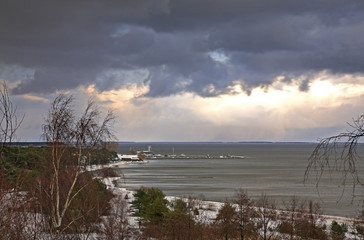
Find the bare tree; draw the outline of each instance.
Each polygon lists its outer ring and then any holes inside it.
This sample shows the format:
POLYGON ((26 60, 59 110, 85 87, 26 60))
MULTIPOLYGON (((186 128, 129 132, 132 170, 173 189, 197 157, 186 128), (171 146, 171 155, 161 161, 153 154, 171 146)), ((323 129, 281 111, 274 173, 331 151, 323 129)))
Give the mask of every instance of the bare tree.
MULTIPOLYGON (((47 181, 40 184, 50 207, 50 214, 51 229, 60 231, 65 215, 74 199, 87 185, 87 184, 75 190, 75 187, 80 175, 83 171, 91 150, 101 145, 103 141, 113 138, 111 131, 111 124, 114 119, 113 113, 109 111, 104 118, 100 121, 101 114, 94 100, 89 101, 82 115, 78 119, 73 109, 72 104, 74 100, 72 96, 59 95, 52 103, 47 117, 43 126, 43 136, 50 146, 51 152, 49 159, 49 175, 47 181), (67 179, 63 178, 67 175, 67 179)), ((63 229, 67 229, 66 225, 63 229)))
POLYGON ((34 210, 32 198, 31 200, 27 195, 26 192, 22 192, 18 189, 7 186, 7 182, 4 176, 0 176, 0 239, 40 239, 41 233, 41 220, 38 216, 34 210))
POLYGON ((128 216, 127 209, 128 211, 127 201, 120 196, 113 198, 112 201, 112 208, 108 216, 104 217, 103 222, 103 227, 102 231, 104 235, 105 239, 110 240, 118 239, 119 240, 129 239, 133 236, 136 237, 139 233, 131 227, 128 220, 128 216))
POLYGON ((292 196, 290 200, 288 201, 284 201, 283 203, 285 210, 280 213, 281 223, 280 221, 279 228, 278 226, 280 232, 288 236, 286 238, 291 240, 294 239, 297 234, 297 226, 301 223, 304 218, 305 212, 305 201, 301 201, 297 196, 292 196))
POLYGON ((18 119, 17 108, 12 102, 9 95, 9 90, 5 81, 0 81, 0 214, 0 239, 35 239, 39 237, 39 222, 36 215, 33 211, 32 204, 25 194, 19 190, 24 180, 20 175, 10 184, 6 176, 7 171, 5 162, 14 159, 8 159, 8 154, 4 152, 6 148, 5 144, 11 144, 16 137, 16 132, 20 126, 24 118, 24 115, 18 119))
POLYGON ((274 224, 277 218, 276 204, 275 204, 274 200, 270 198, 266 195, 262 194, 256 202, 256 206, 257 206, 256 210, 257 216, 256 220, 257 226, 260 231, 258 230, 260 237, 260 239, 267 240, 268 240, 273 238, 275 233, 274 228, 274 224))
POLYGON ((309 158, 308 165, 305 174, 305 181, 308 180, 310 173, 314 174, 317 188, 324 174, 326 173, 330 174, 337 173, 341 174, 341 185, 344 186, 343 191, 344 192, 347 181, 351 178, 353 189, 353 197, 355 194, 355 190, 357 185, 363 186, 357 170, 357 163, 360 159, 357 149, 359 141, 364 135, 364 115, 360 115, 357 119, 353 119, 353 123, 348 123, 350 129, 337 135, 322 139, 318 144, 309 158))
POLYGON ((251 200, 248 196, 247 191, 242 189, 237 189, 235 192, 235 196, 233 200, 233 202, 237 207, 237 219, 239 226, 240 238, 241 240, 248 239, 253 235, 254 229, 254 224, 252 220, 255 214, 255 211, 251 200))
POLYGON ((17 107, 13 105, 12 101, 10 100, 8 87, 5 81, 1 81, 3 82, 0 82, 0 139, 2 146, 6 143, 11 143, 15 137, 16 132, 20 126, 24 118, 24 114, 21 118, 18 118, 17 113, 17 107))
POLYGON ((324 229, 325 227, 325 219, 322 215, 322 209, 319 203, 316 203, 312 201, 308 201, 308 205, 304 206, 309 208, 305 209, 302 216, 296 220, 295 233, 298 236, 304 239, 323 239, 321 240, 327 239, 327 235, 324 229))

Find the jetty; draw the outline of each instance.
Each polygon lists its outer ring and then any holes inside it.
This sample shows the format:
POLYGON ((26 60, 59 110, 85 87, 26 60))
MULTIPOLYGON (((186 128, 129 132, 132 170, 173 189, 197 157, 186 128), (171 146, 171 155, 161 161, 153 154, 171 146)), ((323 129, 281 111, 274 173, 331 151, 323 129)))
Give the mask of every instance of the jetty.
POLYGON ((191 155, 181 154, 175 154, 174 149, 173 147, 173 151, 172 154, 166 154, 154 153, 150 145, 147 150, 138 151, 130 150, 130 154, 118 154, 119 160, 124 161, 138 161, 146 159, 146 160, 159 159, 243 159, 247 157, 243 156, 229 154, 215 155, 213 155, 208 153, 206 154, 191 155))

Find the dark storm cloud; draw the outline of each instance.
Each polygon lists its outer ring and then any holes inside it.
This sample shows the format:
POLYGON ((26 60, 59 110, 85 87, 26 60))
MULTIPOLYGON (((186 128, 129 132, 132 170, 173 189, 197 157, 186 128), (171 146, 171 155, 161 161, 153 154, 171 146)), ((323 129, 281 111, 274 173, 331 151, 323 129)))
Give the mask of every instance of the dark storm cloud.
MULTIPOLYGON (((34 75, 22 81, 14 91, 18 94, 32 92, 51 92, 62 89, 71 89, 83 84, 95 83, 98 88, 102 90, 124 84, 127 80, 117 78, 115 74, 108 78, 104 71, 146 70, 150 73, 146 79, 142 79, 150 85, 149 96, 165 96, 182 92, 194 92, 203 96, 214 96, 228 91, 228 87, 235 81, 242 81, 247 90, 255 86, 269 84, 276 77, 282 75, 288 78, 328 70, 334 73, 364 73, 364 10, 362 1, 320 0, 294 1, 288 0, 169 0, 133 0, 85 1, 5 0, 0 3, 0 64, 11 67, 15 65, 34 70, 34 75), (211 52, 218 52, 224 56, 226 60, 211 57, 211 52)), ((308 79, 300 89, 307 89, 308 79)))

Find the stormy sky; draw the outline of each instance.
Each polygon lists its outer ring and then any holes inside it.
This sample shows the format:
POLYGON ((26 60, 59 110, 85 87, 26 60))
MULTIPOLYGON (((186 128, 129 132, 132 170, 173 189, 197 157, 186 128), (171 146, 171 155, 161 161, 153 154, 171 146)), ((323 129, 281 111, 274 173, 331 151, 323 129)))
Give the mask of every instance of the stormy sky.
POLYGON ((0 5, 0 78, 8 84, 20 114, 25 113, 26 117, 18 135, 21 140, 40 140, 41 126, 52 99, 60 93, 74 94, 79 110, 90 96, 96 97, 103 109, 112 108, 118 117, 115 123, 115 132, 119 140, 130 141, 315 141, 347 129, 346 123, 364 112, 364 2, 356 0, 307 0, 303 1, 281 0, 68 0, 59 1, 39 0, 1 0, 0 5))

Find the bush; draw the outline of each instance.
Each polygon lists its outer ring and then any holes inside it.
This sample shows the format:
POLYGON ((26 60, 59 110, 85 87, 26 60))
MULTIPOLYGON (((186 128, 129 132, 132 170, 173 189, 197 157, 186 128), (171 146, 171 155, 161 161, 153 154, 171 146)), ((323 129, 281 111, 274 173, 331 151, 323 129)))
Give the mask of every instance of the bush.
POLYGON ((98 171, 97 170, 97 175, 104 178, 111 177, 119 177, 119 176, 115 171, 114 169, 110 168, 104 168, 102 169, 98 171))
POLYGON ((187 208, 187 204, 181 199, 176 199, 171 205, 174 209, 174 211, 182 212, 183 213, 187 213, 188 209, 187 208))
POLYGON ((194 208, 193 212, 195 216, 196 215, 199 215, 199 211, 198 208, 194 208))
POLYGON ((323 240, 328 239, 326 232, 323 227, 315 225, 312 225, 312 223, 306 219, 302 220, 301 220, 295 225, 296 231, 297 236, 298 236, 304 239, 318 239, 323 240))
POLYGON ((292 224, 286 221, 284 221, 280 223, 277 228, 280 233, 285 234, 292 234, 293 232, 293 228, 292 224))
POLYGON ((343 223, 344 224, 339 224, 335 221, 333 221, 331 225, 331 235, 334 240, 340 240, 345 238, 345 234, 348 230, 347 225, 343 223))

